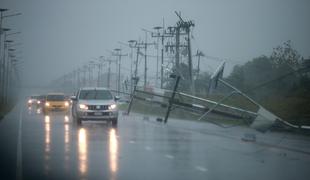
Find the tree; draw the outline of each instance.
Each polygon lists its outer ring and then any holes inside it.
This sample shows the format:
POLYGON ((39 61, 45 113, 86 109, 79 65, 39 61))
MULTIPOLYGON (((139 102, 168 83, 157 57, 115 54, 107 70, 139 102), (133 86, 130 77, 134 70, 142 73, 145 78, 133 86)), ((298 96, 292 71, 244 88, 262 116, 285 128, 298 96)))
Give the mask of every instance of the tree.
POLYGON ((282 46, 279 46, 273 49, 273 51, 271 55, 271 57, 273 64, 275 67, 279 67, 285 65, 287 65, 294 69, 298 68, 300 66, 301 60, 302 59, 301 56, 296 49, 294 49, 292 45, 290 40, 289 40, 285 42, 284 42, 282 46))

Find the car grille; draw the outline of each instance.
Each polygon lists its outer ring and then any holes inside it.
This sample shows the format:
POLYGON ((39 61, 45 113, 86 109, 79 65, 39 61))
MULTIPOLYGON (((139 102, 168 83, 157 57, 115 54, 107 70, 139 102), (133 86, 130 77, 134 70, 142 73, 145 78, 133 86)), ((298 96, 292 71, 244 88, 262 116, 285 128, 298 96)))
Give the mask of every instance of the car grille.
MULTIPOLYGON (((103 112, 99 115, 101 116, 109 116, 110 114, 110 112, 103 112)), ((98 114, 95 114, 95 112, 88 112, 87 115, 90 116, 98 116, 98 114)))
POLYGON ((88 110, 108 110, 108 105, 88 105, 88 110))
POLYGON ((51 107, 56 108, 62 108, 62 105, 54 105, 51 107))

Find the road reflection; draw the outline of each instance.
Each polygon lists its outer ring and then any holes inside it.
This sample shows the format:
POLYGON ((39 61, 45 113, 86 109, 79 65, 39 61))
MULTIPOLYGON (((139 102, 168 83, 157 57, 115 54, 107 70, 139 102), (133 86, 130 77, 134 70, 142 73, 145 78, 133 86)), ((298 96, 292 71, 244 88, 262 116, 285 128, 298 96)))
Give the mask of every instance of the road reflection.
POLYGON ((70 128, 68 123, 67 123, 69 120, 68 116, 65 116, 64 121, 64 140, 65 158, 64 156, 65 160, 65 164, 64 162, 65 169, 67 169, 68 171, 69 167, 70 153, 70 128))
POLYGON ((109 131, 109 162, 111 177, 111 179, 116 179, 116 175, 118 170, 118 142, 117 138, 116 129, 112 128, 109 131))
POLYGON ((46 174, 48 174, 50 169, 49 160, 50 162, 50 145, 51 141, 50 136, 51 131, 50 124, 50 116, 45 116, 45 121, 44 119, 45 125, 45 153, 44 157, 45 159, 45 163, 44 163, 45 165, 44 170, 46 174))
POLYGON ((78 153, 79 167, 79 171, 81 175, 85 175, 87 173, 88 167, 88 154, 87 145, 88 147, 87 140, 87 132, 84 128, 80 128, 78 134, 78 153))

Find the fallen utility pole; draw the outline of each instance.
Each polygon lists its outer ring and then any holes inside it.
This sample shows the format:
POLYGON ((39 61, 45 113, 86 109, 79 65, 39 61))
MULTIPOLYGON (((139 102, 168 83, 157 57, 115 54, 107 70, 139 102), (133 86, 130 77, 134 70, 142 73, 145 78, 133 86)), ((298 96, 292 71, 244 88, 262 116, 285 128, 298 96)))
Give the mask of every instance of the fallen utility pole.
POLYGON ((164 123, 167 123, 170 113, 173 103, 174 99, 177 89, 179 82, 181 77, 179 76, 174 75, 170 75, 171 78, 176 78, 176 82, 173 90, 171 98, 170 97, 169 102, 167 110, 164 121, 164 123))

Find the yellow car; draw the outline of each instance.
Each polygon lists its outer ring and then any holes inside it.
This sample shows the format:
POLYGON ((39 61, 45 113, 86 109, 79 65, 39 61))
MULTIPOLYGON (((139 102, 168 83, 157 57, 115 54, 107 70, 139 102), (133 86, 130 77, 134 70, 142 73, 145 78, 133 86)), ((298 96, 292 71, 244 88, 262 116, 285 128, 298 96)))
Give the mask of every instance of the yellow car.
POLYGON ((43 109, 43 110, 45 114, 51 111, 61 111, 68 112, 69 110, 70 102, 66 99, 64 94, 62 93, 49 93, 46 97, 45 103, 43 109))

